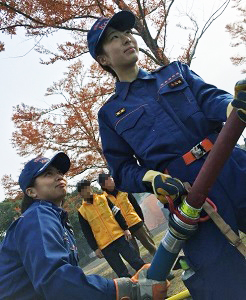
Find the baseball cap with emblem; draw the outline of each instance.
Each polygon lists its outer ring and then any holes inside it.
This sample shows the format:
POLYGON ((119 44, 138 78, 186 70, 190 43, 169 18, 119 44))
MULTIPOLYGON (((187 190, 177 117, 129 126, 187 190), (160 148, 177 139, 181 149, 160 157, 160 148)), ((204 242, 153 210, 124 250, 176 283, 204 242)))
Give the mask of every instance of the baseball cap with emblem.
POLYGON ((68 156, 63 152, 59 152, 50 159, 48 158, 39 156, 26 163, 19 177, 19 184, 23 192, 25 192, 35 178, 40 175, 51 165, 58 169, 60 171, 64 174, 69 170, 70 166, 70 160, 68 156))
POLYGON ((116 29, 117 30, 122 31, 133 28, 135 24, 135 17, 133 13, 129 11, 120 11, 112 16, 111 18, 107 18, 103 17, 99 18, 93 25, 89 31, 87 35, 87 39, 89 51, 91 55, 95 60, 97 56, 97 55, 96 51, 100 41, 101 41, 107 28, 110 26, 116 29))

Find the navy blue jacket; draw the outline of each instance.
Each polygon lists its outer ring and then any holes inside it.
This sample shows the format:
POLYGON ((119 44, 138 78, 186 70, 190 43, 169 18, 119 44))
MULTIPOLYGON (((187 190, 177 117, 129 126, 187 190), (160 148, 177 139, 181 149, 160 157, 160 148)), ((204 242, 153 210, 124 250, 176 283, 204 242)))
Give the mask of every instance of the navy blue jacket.
MULTIPOLYGON (((144 174, 149 170, 163 171, 167 169, 170 175, 178 178, 182 181, 193 183, 207 156, 206 155, 186 166, 182 156, 205 138, 215 141, 219 132, 227 118, 226 114, 227 106, 232 99, 232 95, 211 85, 206 83, 186 65, 179 62, 174 62, 169 65, 150 73, 140 69, 136 80, 132 82, 117 82, 115 93, 100 110, 98 114, 103 151, 118 189, 128 192, 144 192, 148 189, 142 181, 144 174)), ((200 223, 197 233, 184 244, 184 251, 189 264, 196 273, 184 283, 190 290, 193 299, 204 300, 230 299, 239 300, 245 298, 246 290, 246 262, 243 256, 233 248, 212 221, 200 223)), ((218 211, 227 223, 228 222, 235 232, 242 231, 246 233, 246 152, 235 146, 231 156, 225 164, 212 188, 209 192, 209 196, 218 207, 218 211)))
POLYGON ((11 225, 7 231, 6 236, 0 248, 0 299, 22 300, 35 299, 82 299, 115 300, 116 296, 114 284, 112 280, 108 280, 96 275, 92 275, 86 276, 78 265, 78 256, 75 241, 72 232, 66 224, 67 217, 66 212, 62 209, 49 202, 40 200, 35 202, 15 221, 11 225))
POLYGON ((116 82, 116 92, 100 110, 98 115, 103 151, 118 189, 129 192, 143 192, 147 191, 142 179, 148 169, 163 171, 170 162, 180 157, 188 151, 195 145, 209 135, 215 133, 220 129, 222 122, 226 121, 226 109, 228 104, 232 99, 232 95, 211 85, 206 83, 186 65, 177 61, 154 72, 150 73, 140 69, 137 79, 131 83, 127 82, 116 82))

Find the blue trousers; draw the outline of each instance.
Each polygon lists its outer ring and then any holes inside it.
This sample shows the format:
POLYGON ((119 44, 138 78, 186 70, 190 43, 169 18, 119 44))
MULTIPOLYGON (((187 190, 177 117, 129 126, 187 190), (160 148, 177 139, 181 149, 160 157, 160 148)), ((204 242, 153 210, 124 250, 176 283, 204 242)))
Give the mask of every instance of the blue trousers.
POLYGON ((126 240, 124 236, 121 237, 113 242, 102 250, 102 252, 105 258, 113 270, 114 270, 118 277, 131 277, 131 276, 121 257, 122 256, 131 266, 133 268, 137 271, 138 270, 145 264, 144 262, 138 254, 134 247, 127 241, 126 240))
MULTIPOLYGON (((239 300, 246 299, 246 260, 242 259, 242 255, 234 249, 232 245, 227 245, 220 254, 220 258, 217 260, 215 264, 209 264, 202 268, 196 271, 195 274, 186 280, 184 280, 184 283, 189 290, 192 296, 192 300, 239 300)), ((207 255, 209 256, 209 252, 207 255)))

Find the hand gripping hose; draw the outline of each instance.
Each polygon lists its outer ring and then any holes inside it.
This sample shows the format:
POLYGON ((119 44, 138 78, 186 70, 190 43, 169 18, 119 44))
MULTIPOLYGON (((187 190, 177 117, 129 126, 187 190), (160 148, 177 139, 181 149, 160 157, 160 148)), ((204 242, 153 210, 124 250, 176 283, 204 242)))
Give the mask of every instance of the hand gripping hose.
MULTIPOLYGON (((180 213, 184 218, 182 219, 175 214, 170 214, 169 227, 157 250, 147 274, 147 278, 158 280, 165 280, 174 264, 183 245, 187 239, 191 238, 196 231, 198 226, 198 221, 200 217, 200 212, 210 190, 224 164, 230 155, 245 127, 245 123, 239 119, 234 108, 220 133, 215 143, 201 169, 188 194, 185 205, 183 207, 179 207, 180 213)), ((235 99, 237 96, 237 92, 241 90, 245 90, 246 80, 241 80, 235 86, 235 99)))

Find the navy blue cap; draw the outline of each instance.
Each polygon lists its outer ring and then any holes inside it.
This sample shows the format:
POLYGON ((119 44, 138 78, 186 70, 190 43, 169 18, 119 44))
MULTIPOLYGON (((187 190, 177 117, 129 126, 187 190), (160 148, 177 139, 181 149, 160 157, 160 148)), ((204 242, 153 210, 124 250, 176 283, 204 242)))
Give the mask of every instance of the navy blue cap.
POLYGON ((41 174, 51 165, 55 167, 64 174, 69 170, 70 166, 70 160, 68 156, 63 152, 59 152, 50 159, 43 157, 37 157, 26 163, 19 177, 19 184, 23 192, 25 192, 35 178, 41 174))
POLYGON ((96 58, 96 50, 98 45, 102 38, 104 33, 109 26, 110 26, 120 31, 122 31, 133 28, 135 24, 135 17, 133 13, 129 11, 120 11, 112 16, 111 18, 107 18, 103 17, 99 18, 93 25, 87 35, 87 39, 89 51, 91 55, 95 60, 96 58))

